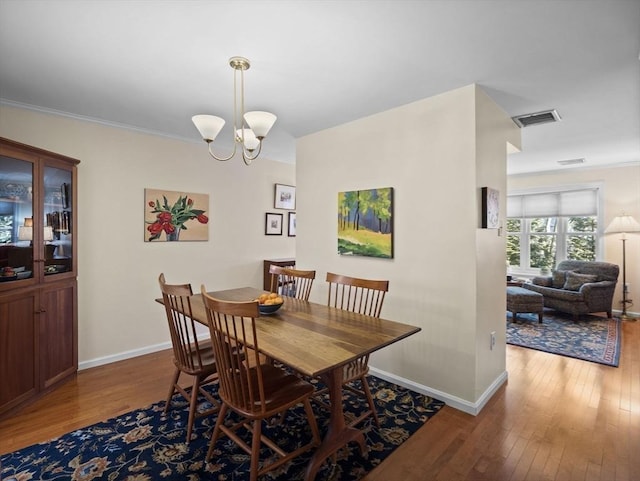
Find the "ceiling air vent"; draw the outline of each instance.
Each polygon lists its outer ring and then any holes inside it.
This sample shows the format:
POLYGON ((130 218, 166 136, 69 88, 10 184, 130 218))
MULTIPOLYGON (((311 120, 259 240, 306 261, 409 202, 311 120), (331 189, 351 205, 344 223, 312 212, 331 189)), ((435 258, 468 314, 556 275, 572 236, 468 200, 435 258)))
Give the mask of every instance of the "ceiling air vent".
POLYGON ((556 162, 561 165, 568 165, 581 164, 585 162, 585 159, 583 158, 578 158, 576 159, 560 160, 556 162))
POLYGON ((554 122, 561 120, 559 115, 556 110, 549 110, 545 111, 512 117, 513 121, 521 128, 533 125, 554 122))

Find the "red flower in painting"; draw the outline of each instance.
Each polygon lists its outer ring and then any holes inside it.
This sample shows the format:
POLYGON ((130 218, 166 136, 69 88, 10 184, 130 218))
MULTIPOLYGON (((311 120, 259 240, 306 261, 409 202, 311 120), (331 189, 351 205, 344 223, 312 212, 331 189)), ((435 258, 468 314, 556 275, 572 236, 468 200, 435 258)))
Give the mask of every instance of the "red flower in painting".
POLYGON ((148 202, 148 206, 152 208, 151 213, 156 214, 156 220, 152 222, 146 222, 149 224, 147 228, 150 234, 149 241, 155 240, 159 238, 164 231, 167 236, 167 240, 177 240, 178 233, 182 230, 188 230, 184 223, 190 220, 197 219, 200 223, 204 224, 208 223, 208 217, 204 214, 204 210, 194 208, 194 201, 186 196, 180 196, 173 206, 169 205, 166 196, 163 196, 163 204, 158 200, 148 202))
POLYGON ((165 223, 170 223, 172 219, 172 217, 171 213, 167 212, 162 212, 157 215, 157 217, 158 221, 164 224, 165 223))
POLYGON ((151 224, 147 227, 147 230, 153 235, 157 235, 159 236, 163 229, 163 227, 161 223, 160 222, 156 222, 151 224))

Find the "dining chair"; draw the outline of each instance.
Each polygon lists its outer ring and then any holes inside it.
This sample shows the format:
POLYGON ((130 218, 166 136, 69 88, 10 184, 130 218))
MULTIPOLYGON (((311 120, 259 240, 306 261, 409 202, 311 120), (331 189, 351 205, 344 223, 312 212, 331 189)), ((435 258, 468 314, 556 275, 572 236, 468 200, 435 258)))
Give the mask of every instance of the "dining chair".
MULTIPOLYGON (((387 280, 374 280, 358 278, 335 274, 328 272, 325 280, 329 283, 328 302, 329 306, 373 317, 379 318, 389 283, 387 280)), ((380 425, 374 402, 366 377, 369 371, 368 361, 370 356, 368 354, 346 364, 343 369, 343 387, 355 393, 365 397, 370 409, 351 421, 349 425, 354 426, 369 416, 373 416, 376 426, 380 425), (363 389, 358 389, 354 386, 354 382, 359 380, 363 389)), ((317 394, 322 394, 325 390, 319 390, 317 394)))
POLYGON ((224 433, 251 457, 250 480, 255 481, 259 477, 320 444, 320 435, 310 401, 314 388, 311 384, 280 368, 268 363, 261 363, 256 325, 259 310, 257 301, 243 302, 233 302, 218 300, 208 295, 203 284, 201 290, 218 367, 219 383, 219 393, 222 405, 216 421, 206 459, 207 463, 211 458, 218 438, 224 433), (275 441, 262 434, 262 422, 277 415, 302 402, 312 433, 312 440, 290 452, 285 452, 275 441), (271 462, 265 462, 260 466, 259 454, 262 443, 276 454, 270 457, 271 462), (251 447, 235 432, 243 427, 251 432, 251 447), (240 417, 228 425, 225 418, 230 409, 240 417))
POLYGON ((175 368, 164 410, 166 414, 170 407, 173 395, 178 391, 189 403, 189 412, 186 442, 189 443, 195 419, 204 416, 212 414, 219 410, 220 402, 202 387, 217 380, 217 368, 213 348, 209 340, 204 341, 198 338, 196 330, 197 321, 193 320, 190 297, 193 293, 190 284, 168 285, 162 272, 159 277, 159 282, 165 307, 173 350, 173 361, 175 368), (193 380, 191 388, 183 388, 178 382, 182 373, 192 376, 193 380), (209 409, 198 411, 198 402, 200 394, 213 406, 209 409))
POLYGON ((299 270, 275 265, 271 265, 269 271, 271 278, 270 291, 286 296, 292 297, 304 300, 308 300, 310 295, 312 286, 315 278, 316 270, 299 270))

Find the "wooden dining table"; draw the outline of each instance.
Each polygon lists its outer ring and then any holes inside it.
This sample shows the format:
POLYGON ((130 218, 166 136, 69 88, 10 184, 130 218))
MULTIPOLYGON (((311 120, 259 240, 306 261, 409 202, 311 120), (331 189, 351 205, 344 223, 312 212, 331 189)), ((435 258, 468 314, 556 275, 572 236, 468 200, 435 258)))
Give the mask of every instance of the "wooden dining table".
MULTIPOLYGON (((351 441, 357 441, 363 454, 367 451, 363 431, 347 425, 344 415, 342 397, 343 366, 360 357, 385 347, 420 331, 419 327, 384 319, 376 318, 347 311, 316 303, 284 296, 284 305, 273 314, 259 317, 256 323, 259 349, 265 356, 280 362, 305 375, 320 378, 327 386, 330 399, 330 420, 328 429, 321 444, 312 456, 305 473, 305 481, 314 480, 319 468, 328 457, 351 441)), ((253 301, 266 291, 247 287, 207 293, 218 299, 229 301, 253 301)), ((208 321, 201 294, 191 296, 192 312, 195 320, 206 325, 208 321)), ((162 298, 156 300, 163 304, 162 298)))

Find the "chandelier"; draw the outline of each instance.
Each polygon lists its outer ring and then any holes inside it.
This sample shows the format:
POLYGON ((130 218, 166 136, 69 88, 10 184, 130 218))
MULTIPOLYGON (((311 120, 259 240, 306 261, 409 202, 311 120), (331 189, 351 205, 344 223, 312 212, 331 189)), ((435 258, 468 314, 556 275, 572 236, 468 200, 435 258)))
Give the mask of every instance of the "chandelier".
POLYGON ((234 146, 233 151, 228 157, 217 157, 212 150, 212 143, 224 126, 225 120, 219 117, 211 115, 194 115, 192 120, 203 139, 208 145, 209 154, 215 159, 221 161, 227 161, 235 155, 239 143, 240 144, 244 163, 248 165, 259 156, 264 139, 276 120, 276 116, 270 112, 258 111, 244 112, 244 71, 250 68, 249 60, 242 57, 236 56, 229 59, 230 66, 234 69, 234 102, 233 125, 234 146), (238 76, 240 89, 238 94, 238 76))

